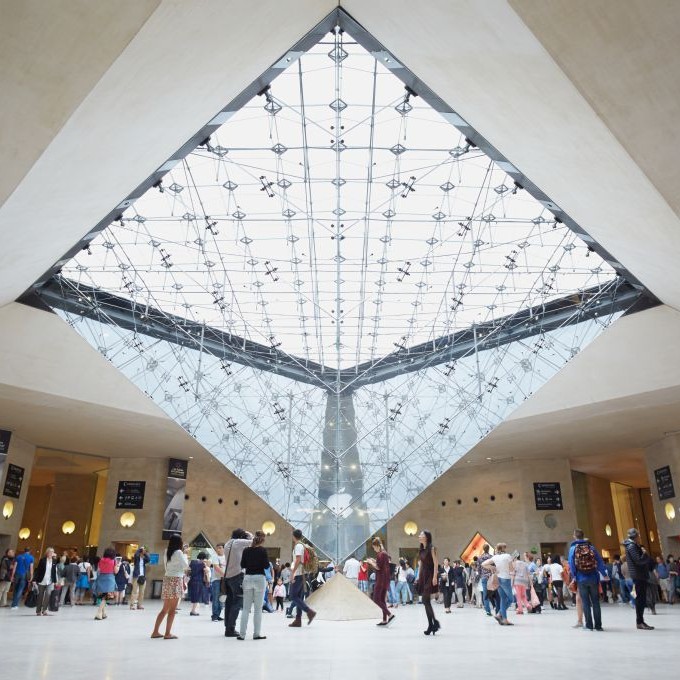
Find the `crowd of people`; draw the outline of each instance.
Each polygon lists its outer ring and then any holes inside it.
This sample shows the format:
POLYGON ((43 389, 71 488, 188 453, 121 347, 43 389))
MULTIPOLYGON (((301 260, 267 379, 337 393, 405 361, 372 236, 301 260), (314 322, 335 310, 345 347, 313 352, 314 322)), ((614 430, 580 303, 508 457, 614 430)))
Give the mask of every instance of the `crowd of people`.
MULTIPOLYGON (((674 604, 680 593, 679 563, 672 556, 651 558, 636 529, 630 529, 621 554, 605 560, 580 529, 576 529, 567 555, 538 556, 529 552, 509 552, 507 544, 498 542, 493 551, 487 543, 469 563, 440 556, 429 531, 420 532, 418 553, 414 565, 407 558, 392 559, 379 537, 372 539, 373 556, 347 558, 341 566, 330 563, 322 566, 312 545, 304 542, 301 530, 292 531, 292 561, 269 560, 263 531, 252 533, 240 528, 211 552, 201 551, 192 559, 180 535, 171 536, 163 557, 164 573, 161 591, 162 605, 151 634, 152 639, 177 639, 172 627, 182 599, 191 601, 190 616, 200 616, 201 604, 210 606, 212 621, 224 622, 224 636, 245 641, 252 613, 253 640, 263 640, 263 612, 286 612, 292 628, 303 627, 303 616, 309 626, 317 614, 305 601, 308 594, 339 572, 376 603, 382 615, 376 625, 388 628, 395 619, 394 609, 404 605, 422 604, 428 621, 424 634, 434 636, 442 628, 432 604, 442 604, 445 615, 466 605, 478 608, 502 626, 514 626, 508 615, 540 614, 547 605, 558 611, 573 610, 576 614, 575 628, 603 631, 602 602, 630 604, 635 610, 638 630, 654 630, 644 619, 647 608, 655 615, 658 601, 674 604)), ((0 560, 0 607, 18 608, 21 602, 35 608, 37 616, 48 616, 63 606, 96 605, 95 621, 106 620, 108 605, 127 605, 133 610, 143 610, 150 553, 142 545, 129 560, 109 547, 92 559, 64 552, 59 558, 51 547, 36 561, 29 547, 17 554, 10 548, 0 560)))

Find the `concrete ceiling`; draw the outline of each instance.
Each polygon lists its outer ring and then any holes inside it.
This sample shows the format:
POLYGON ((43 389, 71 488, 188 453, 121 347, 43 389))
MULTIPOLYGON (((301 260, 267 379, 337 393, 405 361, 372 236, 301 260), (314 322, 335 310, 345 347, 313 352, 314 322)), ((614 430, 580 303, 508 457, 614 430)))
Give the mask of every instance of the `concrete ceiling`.
MULTIPOLYGON (((676 40, 680 19, 680 3, 606 0, 563 2, 556 0, 434 0, 416 5, 406 0, 344 0, 341 5, 446 100, 666 303, 680 309, 680 268, 675 266, 680 246, 677 181, 679 86, 676 40)), ((160 166, 177 148, 336 5, 332 0, 203 0, 200 4, 165 0, 126 1, 108 9, 82 0, 53 5, 34 1, 13 4, 3 17, 0 124, 6 132, 0 150, 4 170, 0 206, 0 306, 16 298, 146 176, 160 166)))
MULTIPOLYGON (((680 55, 675 47, 680 27, 680 3, 606 0, 434 0, 416 5, 405 0, 346 0, 341 4, 666 303, 680 310, 680 229, 678 187, 680 55)), ((4 4, 0 33, 0 124, 5 132, 0 143, 0 306, 11 302, 107 212, 232 98, 336 5, 332 0, 203 0, 200 4, 165 0, 126 1, 108 9, 82 0, 53 5, 35 1, 4 4)), ((604 451, 634 451, 678 426, 680 377, 672 341, 680 326, 668 307, 635 315, 612 328, 471 453, 481 459, 514 455, 561 456, 593 461, 604 451)), ((0 310, 0 427, 9 427, 28 440, 55 447, 110 456, 143 445, 139 455, 167 455, 201 448, 55 317, 11 304, 0 310)))

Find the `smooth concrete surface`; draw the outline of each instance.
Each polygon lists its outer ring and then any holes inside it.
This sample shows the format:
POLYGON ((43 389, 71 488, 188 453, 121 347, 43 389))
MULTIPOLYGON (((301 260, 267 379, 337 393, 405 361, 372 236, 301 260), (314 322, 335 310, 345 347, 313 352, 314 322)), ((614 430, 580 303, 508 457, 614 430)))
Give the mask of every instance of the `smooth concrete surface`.
POLYGON ((539 668, 550 680, 572 679, 593 668, 601 678, 664 677, 680 662, 680 606, 658 605, 658 615, 647 617, 657 631, 636 631, 633 610, 627 605, 608 605, 603 608, 603 634, 574 629, 575 611, 555 612, 550 610, 540 615, 509 616, 515 627, 502 627, 475 608, 455 609, 447 616, 440 604, 434 609, 443 626, 435 638, 424 636, 425 614, 422 605, 398 607, 394 623, 388 628, 376 628, 373 621, 332 622, 318 621, 298 629, 287 629, 288 620, 281 613, 265 614, 262 631, 268 640, 252 641, 252 626, 245 642, 224 638, 222 623, 211 623, 208 607, 202 608, 200 617, 189 617, 189 604, 183 603, 174 631, 180 638, 172 641, 149 639, 159 601, 149 601, 144 611, 131 611, 127 608, 110 607, 107 621, 94 621, 94 606, 66 608, 51 617, 36 617, 31 609, 0 610, 0 630, 2 634, 2 678, 56 680, 66 675, 72 680, 94 677, 112 680, 128 677, 156 679, 226 674, 235 680, 301 677, 328 680, 369 677, 373 680, 425 679, 453 672, 458 678, 488 674, 507 678, 534 677, 539 668))
POLYGON ((319 620, 330 621, 349 621, 382 618, 382 613, 379 607, 342 574, 337 574, 323 586, 311 594, 308 600, 309 606, 316 611, 319 620))

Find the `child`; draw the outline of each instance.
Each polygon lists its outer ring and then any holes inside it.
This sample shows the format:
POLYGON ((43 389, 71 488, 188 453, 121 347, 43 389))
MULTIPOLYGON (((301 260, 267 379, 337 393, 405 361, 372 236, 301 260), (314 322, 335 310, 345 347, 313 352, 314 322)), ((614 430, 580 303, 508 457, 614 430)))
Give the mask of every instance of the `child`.
POLYGON ((275 586, 273 594, 276 600, 276 610, 277 612, 280 608, 283 612, 284 606, 284 600, 286 593, 282 578, 277 579, 277 585, 275 586))

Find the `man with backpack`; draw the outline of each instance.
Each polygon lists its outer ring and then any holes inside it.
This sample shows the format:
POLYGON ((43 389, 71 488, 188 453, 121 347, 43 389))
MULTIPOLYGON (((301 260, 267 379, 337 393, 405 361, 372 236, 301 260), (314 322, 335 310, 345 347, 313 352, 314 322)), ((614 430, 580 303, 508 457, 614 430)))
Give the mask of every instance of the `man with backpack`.
POLYGON ((305 572, 318 571, 318 559, 313 549, 302 542, 302 532, 297 528, 293 532, 294 547, 293 552, 293 563, 291 567, 291 581, 290 594, 291 606, 297 609, 294 621, 290 623, 288 627, 301 627, 302 611, 306 612, 309 626, 317 614, 304 601, 305 579, 305 572))
POLYGON ((574 540, 570 547, 568 560, 571 573, 577 584, 582 603, 585 619, 585 628, 589 630, 602 631, 601 609, 598 590, 599 586, 599 575, 607 576, 606 567, 600 555, 588 540, 584 539, 584 532, 580 529, 575 529, 573 534, 574 540))

